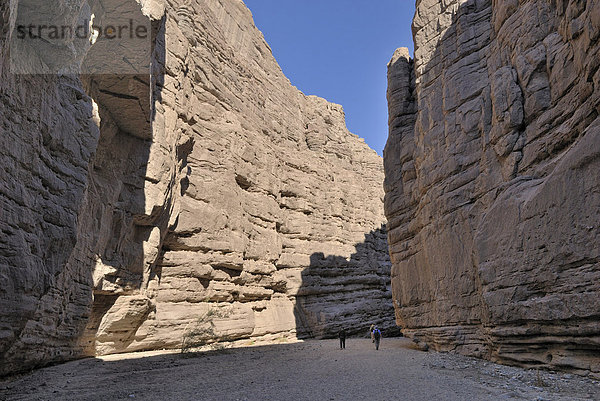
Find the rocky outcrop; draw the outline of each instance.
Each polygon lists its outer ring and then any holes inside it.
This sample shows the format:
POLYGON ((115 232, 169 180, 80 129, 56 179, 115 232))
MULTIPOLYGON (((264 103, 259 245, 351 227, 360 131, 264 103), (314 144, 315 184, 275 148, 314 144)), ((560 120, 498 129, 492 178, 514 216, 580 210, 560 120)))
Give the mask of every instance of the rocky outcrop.
POLYGON ((76 353, 72 345, 73 339, 85 324, 91 292, 85 263, 75 263, 80 256, 77 250, 81 241, 78 231, 79 212, 86 201, 90 167, 100 133, 95 121, 92 102, 77 79, 61 76, 37 76, 12 74, 10 70, 9 53, 10 32, 9 27, 10 6, 16 2, 1 1, 0 6, 0 131, 0 162, 2 174, 0 186, 0 375, 38 362, 69 358, 76 353))
MULTIPOLYGON (((382 200, 383 160, 360 139, 346 130, 342 108, 317 97, 303 95, 286 79, 241 0, 133 1, 118 4, 140 8, 152 29, 152 68, 148 73, 74 76, 12 74, 10 70, 11 15, 8 1, 0 2, 2 37, 0 41, 0 164, 5 172, 0 186, 0 375, 42 364, 88 355, 180 347, 183 337, 208 315, 213 316, 211 342, 292 335, 322 337, 334 336, 341 327, 352 333, 363 333, 372 322, 386 329, 394 327, 382 200)), ((97 22, 108 18, 92 0, 87 7, 59 6, 63 20, 81 19, 80 13, 94 14, 97 22)), ((60 49, 74 51, 72 62, 85 64, 87 49, 68 42, 60 49)))
MULTIPOLYGON (((178 194, 152 278, 148 282, 146 295, 152 300, 151 311, 133 336, 123 337, 117 327, 106 340, 96 337, 96 352, 117 352, 178 346, 184 334, 208 308, 224 309, 223 318, 216 322, 216 338, 226 340, 292 333, 322 337, 334 335, 340 326, 362 331, 374 314, 378 323, 390 325, 391 304, 388 287, 389 261, 381 228, 383 219, 382 192, 383 169, 381 159, 358 138, 346 130, 342 108, 312 96, 303 96, 283 75, 245 5, 235 1, 200 1, 170 4, 165 20, 165 75, 160 87, 159 119, 167 132, 176 134, 183 145, 177 153, 185 155, 185 165, 176 181, 178 194)), ((104 318, 122 306, 111 307, 104 318)))
POLYGON ((600 32, 599 3, 595 1, 420 1, 413 24, 415 59, 410 61, 407 51, 398 51, 389 65, 390 136, 385 150, 386 190, 385 207, 392 264, 392 283, 397 321, 407 335, 418 338, 439 350, 455 350, 505 363, 536 367, 553 367, 600 375, 600 285, 600 240, 597 221, 600 214, 600 32))

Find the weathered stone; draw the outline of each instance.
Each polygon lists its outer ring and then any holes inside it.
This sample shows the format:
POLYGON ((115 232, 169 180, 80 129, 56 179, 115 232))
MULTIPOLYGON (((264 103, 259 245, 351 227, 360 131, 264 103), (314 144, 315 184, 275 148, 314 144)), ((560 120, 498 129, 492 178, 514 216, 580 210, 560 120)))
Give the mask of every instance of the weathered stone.
MULTIPOLYGON (((0 40, 0 166, 6 171, 0 184, 0 357, 0 374, 85 355, 181 347, 183 337, 208 314, 218 310, 211 341, 227 341, 265 335, 333 337, 342 326, 349 333, 365 333, 372 322, 386 330, 394 327, 389 274, 390 268, 383 217, 382 160, 363 140, 348 132, 342 107, 301 93, 286 79, 244 4, 238 0, 148 1, 126 0, 142 10, 153 28, 151 74, 83 76, 79 78, 19 76, 9 74, 9 6, 0 1, 2 36, 0 40)), ((68 5, 78 12, 93 12, 100 20, 104 17, 96 2, 80 9, 71 1, 68 5)), ((85 57, 85 48, 73 47, 77 57, 85 57)))
POLYGON ((600 244, 597 220, 600 212, 600 88, 597 80, 600 50, 596 18, 600 5, 599 1, 437 1, 420 0, 414 20, 415 60, 410 60, 406 51, 397 51, 389 66, 390 135, 385 152, 385 203, 392 268, 392 283, 397 320, 404 333, 440 350, 453 350, 502 362, 533 367, 546 366, 600 375, 598 300, 600 296, 600 244))

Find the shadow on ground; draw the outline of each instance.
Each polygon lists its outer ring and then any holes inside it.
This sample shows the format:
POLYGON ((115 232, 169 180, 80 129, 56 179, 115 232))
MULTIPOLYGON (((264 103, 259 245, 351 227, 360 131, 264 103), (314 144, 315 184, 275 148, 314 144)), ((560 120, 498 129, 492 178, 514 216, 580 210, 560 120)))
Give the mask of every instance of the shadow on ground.
POLYGON ((484 361, 453 355, 420 352, 412 349, 410 341, 402 338, 384 339, 378 352, 369 339, 348 339, 345 350, 340 350, 336 340, 312 341, 206 352, 190 358, 177 354, 130 354, 86 359, 38 370, 33 373, 0 383, 0 398, 10 400, 62 399, 77 400, 138 399, 147 400, 313 400, 317 399, 334 400, 365 399, 396 400, 401 399, 429 401, 433 399, 455 400, 542 399, 565 400, 592 399, 599 394, 598 383, 587 379, 500 366, 484 361))
POLYGON ((321 252, 312 254, 310 258, 310 266, 302 272, 302 283, 297 295, 294 311, 298 338, 335 338, 343 327, 349 336, 368 336, 370 324, 378 325, 387 337, 402 335, 396 326, 390 281, 391 267, 388 251, 385 224, 381 228, 366 233, 363 241, 355 245, 355 252, 348 258, 336 255, 325 255, 321 252))

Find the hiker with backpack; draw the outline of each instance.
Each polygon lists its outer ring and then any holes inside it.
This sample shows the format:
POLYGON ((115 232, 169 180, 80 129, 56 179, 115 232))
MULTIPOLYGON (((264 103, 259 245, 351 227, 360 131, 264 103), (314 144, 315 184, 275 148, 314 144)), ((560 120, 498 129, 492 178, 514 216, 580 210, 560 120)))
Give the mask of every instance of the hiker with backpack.
POLYGON ((377 351, 379 348, 381 337, 381 331, 377 328, 379 327, 375 326, 372 333, 376 349, 377 351))

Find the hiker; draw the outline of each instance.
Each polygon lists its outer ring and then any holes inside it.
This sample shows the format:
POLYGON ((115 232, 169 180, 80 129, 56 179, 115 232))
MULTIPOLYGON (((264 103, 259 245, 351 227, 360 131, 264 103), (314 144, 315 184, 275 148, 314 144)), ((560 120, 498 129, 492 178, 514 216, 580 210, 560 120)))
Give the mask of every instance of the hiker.
POLYGON ((379 348, 381 337, 381 331, 375 326, 372 334, 373 334, 374 341, 376 349, 377 351, 379 348))
POLYGON ((340 349, 345 349, 345 345, 346 335, 345 329, 342 328, 339 333, 340 347, 340 349))
POLYGON ((371 339, 373 343, 375 342, 373 333, 375 326, 373 323, 372 325, 371 325, 369 330, 371 339))

